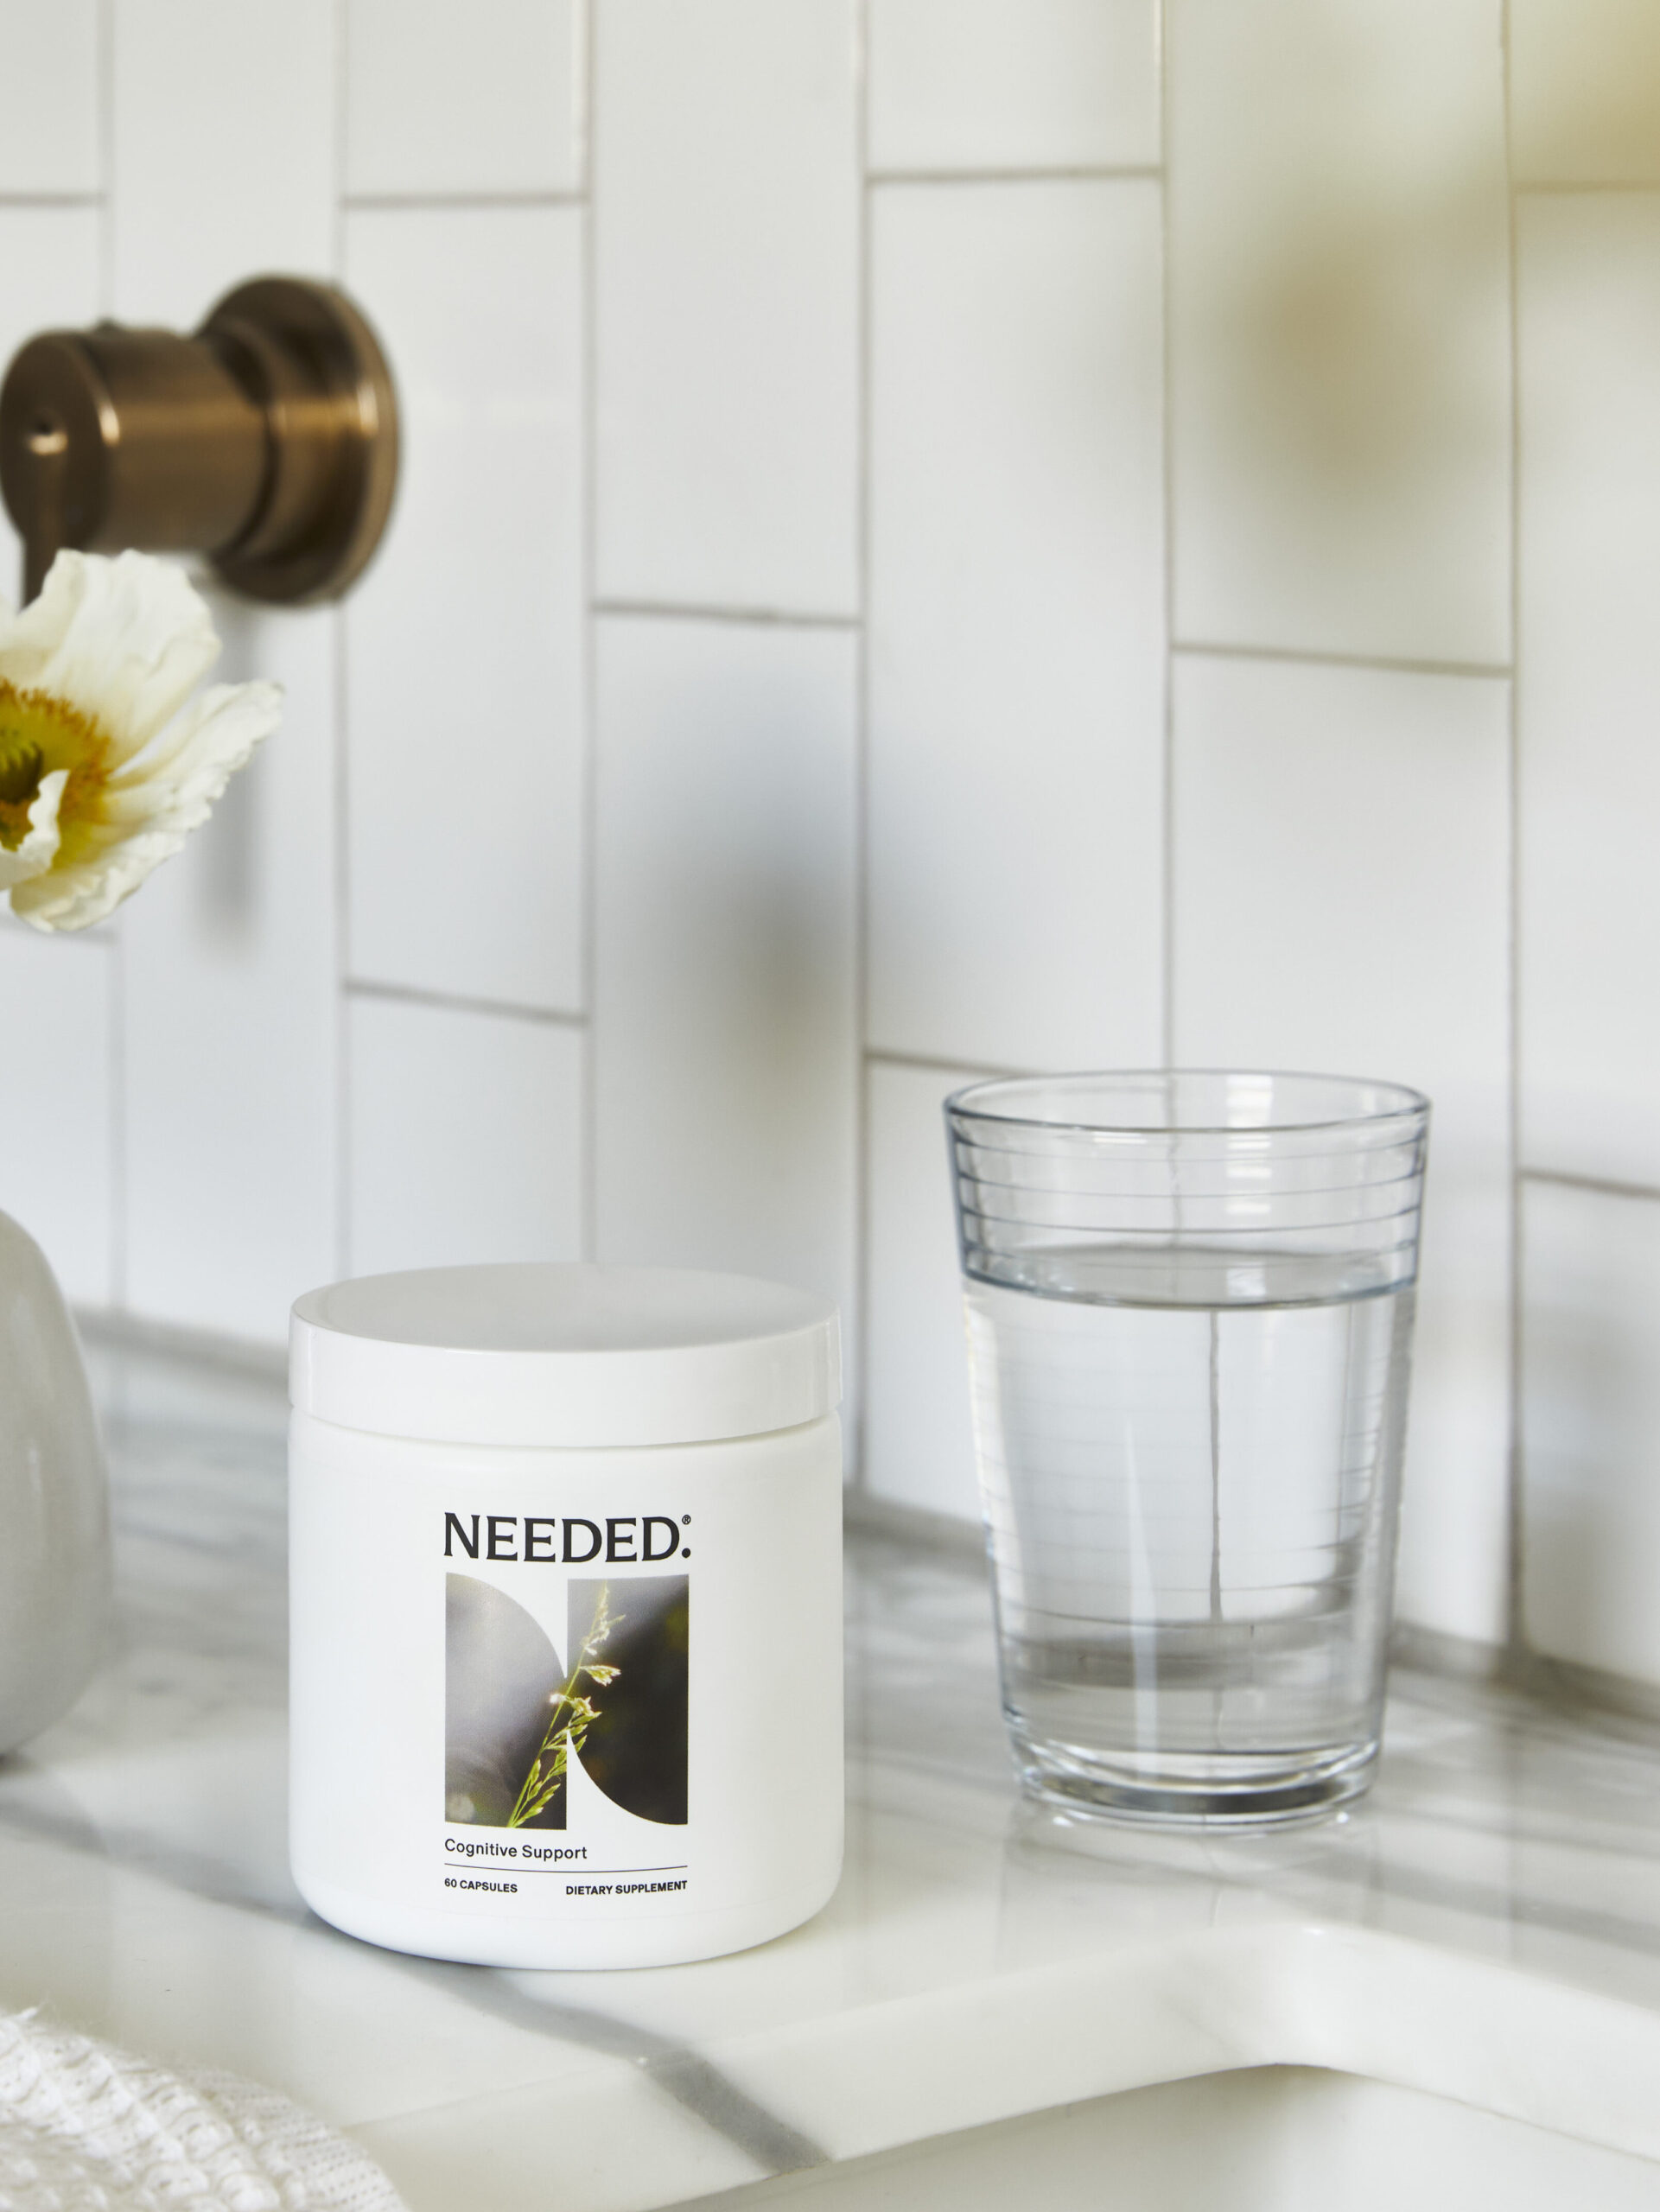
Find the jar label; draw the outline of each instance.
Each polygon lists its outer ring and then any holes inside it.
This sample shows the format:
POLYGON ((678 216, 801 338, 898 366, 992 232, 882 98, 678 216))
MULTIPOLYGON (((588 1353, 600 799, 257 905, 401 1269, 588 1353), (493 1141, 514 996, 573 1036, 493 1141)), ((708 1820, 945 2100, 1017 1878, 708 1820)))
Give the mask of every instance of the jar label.
POLYGON ((426 1460, 389 1439, 361 1439, 300 1419, 291 1464, 293 1815, 296 1873, 385 1909, 518 1927, 617 1924, 746 1911, 833 1882, 841 1841, 839 1467, 834 1426, 690 1449, 537 1454, 437 1449, 426 1460))
POLYGON ((690 1516, 508 1516, 445 1511, 443 1824, 447 1890, 472 1897, 499 1897, 515 1879, 558 1878, 563 1897, 676 1897, 688 1889, 690 1580, 688 1573, 641 1573, 641 1567, 689 1554, 690 1516), (502 1577, 500 1568, 518 1564, 544 1568, 537 1577, 502 1577), (493 1579, 457 1567, 478 1560, 493 1579), (469 1828, 491 1831, 489 1840, 467 1835, 469 1828), (549 1578, 547 1566, 576 1569, 549 1578))

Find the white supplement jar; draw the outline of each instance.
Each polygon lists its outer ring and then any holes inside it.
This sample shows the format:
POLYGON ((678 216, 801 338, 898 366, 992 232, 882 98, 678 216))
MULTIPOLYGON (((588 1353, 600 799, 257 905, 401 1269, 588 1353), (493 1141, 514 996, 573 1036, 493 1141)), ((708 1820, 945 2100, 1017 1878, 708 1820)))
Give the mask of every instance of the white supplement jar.
POLYGON ((798 1925, 826 1903, 839 1877, 843 1836, 840 1376, 836 1309, 807 1294, 742 1276, 652 1269, 522 1264, 418 1271, 341 1282, 300 1299, 291 1328, 290 1541, 291 1848, 296 1885, 318 1914, 347 1932, 405 1952, 506 1967, 620 1967, 697 1960, 754 1945, 798 1925))

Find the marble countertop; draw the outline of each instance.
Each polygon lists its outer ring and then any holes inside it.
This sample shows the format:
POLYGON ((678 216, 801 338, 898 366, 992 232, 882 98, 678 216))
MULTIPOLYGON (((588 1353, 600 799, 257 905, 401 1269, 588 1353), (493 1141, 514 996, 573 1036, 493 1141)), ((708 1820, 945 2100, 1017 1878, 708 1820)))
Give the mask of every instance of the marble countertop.
POLYGON ((1192 1840, 1059 1823, 1019 1802, 1002 1746, 983 1575, 970 1563, 863 1537, 849 1555, 849 1821, 847 1872, 834 1903, 808 1927, 756 1951, 699 1966, 633 1973, 514 1974, 425 1961, 368 1948, 319 1923, 291 1888, 284 1847, 283 1402, 277 1381, 108 1347, 94 1355, 114 1473, 120 1589, 119 1649, 73 1714, 0 1770, 0 2004, 46 2005, 62 2021, 175 2065, 227 2067, 277 2087, 352 2134, 383 2162, 416 2212, 491 2206, 630 2212, 1123 2088, 1242 2066, 1288 2063, 1347 2069, 1660 2159, 1660 1746, 1635 1726, 1552 1713, 1506 1693, 1399 1672, 1378 1786, 1345 1821, 1256 1837, 1192 1840))

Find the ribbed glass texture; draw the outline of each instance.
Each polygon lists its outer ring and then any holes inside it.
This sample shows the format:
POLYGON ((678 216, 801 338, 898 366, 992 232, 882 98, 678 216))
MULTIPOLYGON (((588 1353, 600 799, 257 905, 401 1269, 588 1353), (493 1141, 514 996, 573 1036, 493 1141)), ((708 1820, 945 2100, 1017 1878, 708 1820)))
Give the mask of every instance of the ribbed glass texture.
POLYGON ((1160 1821, 1257 1821, 1307 1817, 1364 1789, 1377 1754, 1429 1105, 1402 1086, 1322 1076, 1182 1071, 1041 1077, 977 1085, 948 1101, 981 1485, 997 1599, 1006 1713, 1027 1785, 1074 1808, 1160 1821))

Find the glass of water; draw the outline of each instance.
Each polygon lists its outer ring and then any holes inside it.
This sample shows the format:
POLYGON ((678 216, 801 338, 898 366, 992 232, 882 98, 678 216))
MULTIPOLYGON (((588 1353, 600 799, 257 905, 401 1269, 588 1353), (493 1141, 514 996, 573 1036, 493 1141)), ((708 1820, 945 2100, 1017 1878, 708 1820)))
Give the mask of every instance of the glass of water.
POLYGON ((976 1084, 945 1102, 963 1262, 976 1452, 996 1601, 1006 1718, 1026 1788, 1066 1809, 1162 1824, 1258 1824, 1309 1817, 1364 1789, 1379 1747, 1429 1102, 1388 1083, 1303 1074, 1167 1071, 1059 1076, 976 1084))

